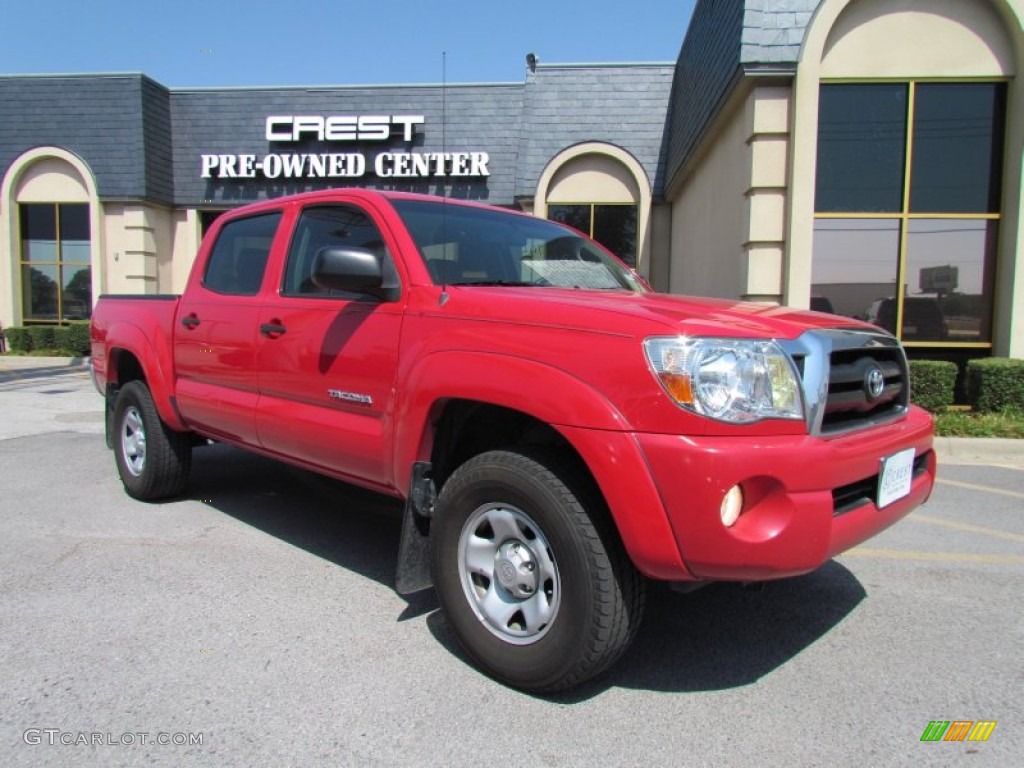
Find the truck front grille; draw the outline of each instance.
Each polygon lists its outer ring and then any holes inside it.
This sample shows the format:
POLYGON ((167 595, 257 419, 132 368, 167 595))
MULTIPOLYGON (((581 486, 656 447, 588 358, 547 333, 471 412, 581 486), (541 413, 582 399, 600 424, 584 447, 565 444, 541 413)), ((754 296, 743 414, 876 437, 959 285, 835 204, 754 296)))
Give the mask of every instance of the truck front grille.
POLYGON ((907 374, 902 351, 898 348, 834 350, 830 357, 828 392, 821 427, 821 434, 831 434, 870 425, 902 415, 905 409, 904 395, 907 390, 907 374), (869 391, 868 376, 872 370, 880 370, 884 381, 881 393, 873 397, 869 391))
POLYGON ((801 378, 808 414, 808 430, 813 435, 832 436, 872 426, 901 417, 909 405, 909 371, 904 352, 895 338, 882 332, 831 329, 809 331, 794 341, 781 344, 793 358, 801 378))

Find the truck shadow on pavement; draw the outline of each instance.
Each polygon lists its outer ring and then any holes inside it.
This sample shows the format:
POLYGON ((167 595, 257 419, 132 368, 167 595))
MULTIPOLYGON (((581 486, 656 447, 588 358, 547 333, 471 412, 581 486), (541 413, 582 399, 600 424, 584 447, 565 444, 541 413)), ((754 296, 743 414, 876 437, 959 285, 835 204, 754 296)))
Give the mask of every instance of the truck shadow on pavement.
MULTIPOLYGON (((545 698, 563 704, 582 703, 613 687, 680 693, 722 690, 752 684, 784 665, 835 628, 867 595, 854 574, 834 560, 812 574, 748 588, 735 584, 713 584, 690 594, 678 594, 662 584, 651 583, 644 621, 631 648, 606 675, 567 694, 545 698)), ((235 519, 323 559, 394 589, 402 508, 400 501, 224 446, 212 446, 197 451, 187 495, 235 519)), ((408 605, 395 620, 403 621, 427 614, 427 627, 437 641, 454 656, 469 664, 440 612, 432 589, 405 598, 408 605)))
MULTIPOLYGON (((606 674, 567 693, 539 698, 562 704, 580 704, 615 687, 670 693, 689 693, 719 691, 753 684, 780 668, 823 637, 855 609, 867 594, 855 576, 838 562, 831 561, 816 572, 800 577, 746 587, 740 584, 716 583, 689 594, 675 593, 662 583, 650 583, 645 615, 634 642, 621 659, 606 674)), ((433 637, 454 655, 470 664, 447 626, 439 610, 426 618, 433 637)))

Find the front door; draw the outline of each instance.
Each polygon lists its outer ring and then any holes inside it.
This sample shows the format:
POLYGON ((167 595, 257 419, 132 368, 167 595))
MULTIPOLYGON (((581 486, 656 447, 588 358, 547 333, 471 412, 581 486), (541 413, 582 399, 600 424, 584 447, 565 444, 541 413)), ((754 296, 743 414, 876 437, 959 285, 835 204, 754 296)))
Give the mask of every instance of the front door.
POLYGON ((313 260, 319 249, 335 246, 359 247, 373 251, 392 272, 395 268, 382 230, 368 211, 354 204, 311 204, 301 211, 290 243, 279 293, 269 291, 259 314, 257 350, 260 396, 257 414, 257 432, 264 448, 380 489, 393 489, 395 480, 391 468, 391 423, 398 349, 404 301, 383 301, 376 298, 321 289, 311 279, 313 260))

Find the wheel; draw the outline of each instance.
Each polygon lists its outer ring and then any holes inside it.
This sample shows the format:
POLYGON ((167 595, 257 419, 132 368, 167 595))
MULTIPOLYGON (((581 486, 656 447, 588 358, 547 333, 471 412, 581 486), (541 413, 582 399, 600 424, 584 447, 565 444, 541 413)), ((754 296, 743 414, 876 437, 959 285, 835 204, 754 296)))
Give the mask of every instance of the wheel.
POLYGON ((114 408, 114 451, 118 472, 127 493, 134 498, 142 500, 156 500, 180 493, 185 488, 191 464, 191 440, 189 435, 171 430, 160 418, 147 387, 141 381, 132 381, 120 389, 114 408))
POLYGON ((492 451, 475 456, 456 470, 442 488, 431 524, 432 575, 442 608, 459 642, 476 663, 494 677, 523 690, 546 694, 571 688, 604 671, 622 654, 635 634, 643 612, 644 580, 629 560, 599 495, 573 466, 554 455, 533 457, 510 451, 492 451))

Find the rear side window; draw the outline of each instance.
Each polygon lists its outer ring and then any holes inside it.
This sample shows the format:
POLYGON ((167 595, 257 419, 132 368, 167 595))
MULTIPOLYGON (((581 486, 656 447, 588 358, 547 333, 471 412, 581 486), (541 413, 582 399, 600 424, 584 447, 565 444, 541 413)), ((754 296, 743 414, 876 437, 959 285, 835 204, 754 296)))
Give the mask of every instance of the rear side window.
POLYGON ((321 249, 331 247, 356 247, 371 251, 381 259, 386 275, 394 270, 388 250, 376 225, 364 211, 352 206, 333 205, 308 207, 303 210, 293 236, 289 251, 282 289, 283 295, 305 296, 349 295, 321 288, 312 282, 312 271, 316 255, 321 249))
POLYGON ((262 282, 274 236, 281 218, 281 211, 267 214, 235 220, 226 224, 220 232, 208 261, 203 280, 204 287, 218 293, 234 295, 257 295, 262 282))

